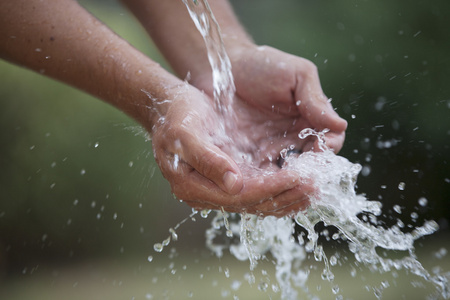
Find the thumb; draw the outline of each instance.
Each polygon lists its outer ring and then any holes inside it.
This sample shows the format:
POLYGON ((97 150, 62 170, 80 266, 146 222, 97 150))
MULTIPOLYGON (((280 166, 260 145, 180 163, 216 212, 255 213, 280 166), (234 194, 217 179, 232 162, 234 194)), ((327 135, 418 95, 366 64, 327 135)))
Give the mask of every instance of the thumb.
POLYGON ((215 145, 199 141, 192 138, 187 138, 183 143, 183 156, 184 160, 203 176, 212 181, 220 188, 227 193, 234 195, 240 192, 243 187, 243 178, 239 168, 234 160, 215 145))
POLYGON ((342 132, 346 130, 347 126, 347 122, 338 115, 334 110, 328 98, 324 94, 321 87, 319 78, 317 73, 313 74, 308 74, 308 77, 304 80, 302 84, 297 85, 294 96, 300 100, 298 107, 300 114, 304 117, 316 128, 321 130, 327 128, 336 132, 342 132))

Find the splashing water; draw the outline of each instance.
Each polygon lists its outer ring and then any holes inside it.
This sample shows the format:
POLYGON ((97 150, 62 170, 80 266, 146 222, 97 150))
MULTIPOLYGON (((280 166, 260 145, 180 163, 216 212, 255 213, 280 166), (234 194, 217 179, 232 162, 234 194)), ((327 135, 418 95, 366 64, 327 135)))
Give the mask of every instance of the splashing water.
MULTIPOLYGON (((335 278, 332 269, 338 262, 336 255, 328 258, 322 246, 318 244, 319 234, 314 227, 320 223, 337 228, 338 232, 331 238, 346 242, 350 251, 360 265, 364 265, 372 272, 385 274, 399 270, 405 270, 430 283, 435 287, 436 295, 430 297, 450 299, 449 283, 450 272, 442 274, 436 271, 432 276, 421 264, 415 254, 414 241, 420 238, 433 233, 439 228, 435 221, 426 222, 409 233, 403 233, 399 224, 385 229, 382 222, 377 219, 381 213, 381 203, 369 200, 355 192, 356 179, 362 167, 334 154, 324 143, 325 130, 320 132, 305 128, 298 136, 302 139, 312 135, 318 139, 321 152, 307 152, 297 156, 286 156, 282 167, 297 172, 299 177, 312 179, 317 192, 310 198, 310 207, 305 211, 299 212, 292 218, 261 217, 247 214, 229 214, 222 210, 212 219, 212 226, 206 233, 206 245, 220 258, 225 250, 229 250, 238 260, 250 260, 250 270, 254 270, 260 261, 270 255, 273 259, 276 271, 276 275, 282 299, 297 299, 298 293, 296 288, 301 288, 313 298, 306 285, 310 269, 302 266, 309 252, 314 255, 315 260, 323 262, 324 267, 321 278, 332 283, 335 278), (406 252, 403 258, 392 259, 380 256, 377 251, 381 249, 406 252), (296 223, 307 231, 306 241, 302 235, 295 237, 295 229, 296 223), (218 244, 216 238, 225 230, 228 241, 218 244), (233 244, 233 237, 239 237, 239 241, 233 244)), ((206 0, 183 0, 194 22, 204 39, 208 53, 208 58, 212 68, 215 103, 220 112, 227 116, 226 120, 233 120, 232 102, 235 90, 230 61, 225 51, 219 28, 206 0)), ((160 244, 155 244, 155 251, 160 252, 169 243, 179 225, 171 231, 171 235, 160 244)), ((376 298, 381 298, 383 289, 390 285, 384 281, 380 288, 373 288, 376 298)), ((343 299, 339 294, 339 285, 333 285, 332 290, 338 299, 343 299)), ((208 217, 209 211, 201 212, 202 217, 208 217)))
MULTIPOLYGON (((244 214, 236 221, 229 225, 235 235, 240 237, 240 243, 229 246, 229 250, 237 259, 250 261, 250 269, 254 269, 260 260, 270 255, 274 258, 277 278, 283 299, 297 299, 297 292, 294 287, 305 288, 308 275, 308 268, 302 269, 301 266, 306 257, 306 253, 312 253, 317 261, 323 261, 324 265, 322 279, 333 282, 334 278, 331 266, 336 265, 336 257, 328 258, 322 246, 318 244, 319 233, 315 231, 315 226, 322 222, 327 226, 335 226, 340 233, 332 235, 334 240, 339 239, 347 243, 357 262, 364 265, 371 271, 383 274, 398 270, 406 270, 432 284, 436 287, 436 297, 450 299, 450 273, 431 275, 419 262, 415 254, 414 241, 422 237, 433 233, 439 228, 435 221, 427 221, 420 227, 415 228, 411 233, 403 233, 398 225, 385 229, 377 219, 381 212, 381 202, 367 200, 364 196, 356 194, 355 189, 356 178, 361 169, 360 164, 354 164, 328 150, 323 141, 323 132, 317 133, 310 129, 306 129, 299 134, 302 138, 313 135, 318 138, 323 152, 306 152, 297 157, 287 156, 283 167, 297 172, 299 177, 312 179, 317 190, 316 194, 310 199, 311 205, 306 211, 300 212, 293 218, 258 217, 244 214), (403 258, 395 259, 381 257, 376 249, 403 251, 407 253, 403 258), (294 224, 301 225, 307 232, 307 243, 300 236, 297 243, 294 238, 294 224), (360 214, 366 216, 361 219, 360 214)), ((226 246, 213 243, 220 231, 219 220, 223 217, 219 214, 213 221, 213 227, 207 232, 207 244, 219 257, 226 246)), ((376 296, 380 298, 382 290, 376 288, 376 296)), ((338 287, 334 286, 334 292, 338 292, 338 287)))

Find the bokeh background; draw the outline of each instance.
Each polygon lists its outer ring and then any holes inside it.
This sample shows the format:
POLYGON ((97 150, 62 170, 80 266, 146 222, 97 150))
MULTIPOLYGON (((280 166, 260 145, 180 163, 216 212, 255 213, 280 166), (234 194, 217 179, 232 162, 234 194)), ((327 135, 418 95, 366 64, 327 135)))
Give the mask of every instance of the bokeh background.
MULTIPOLYGON (((180 229, 175 251, 156 254, 152 246, 169 236, 168 230, 188 216, 192 210, 175 200, 154 162, 150 143, 142 130, 133 120, 108 105, 77 90, 0 60, 0 294, 16 300, 31 295, 33 299, 63 296, 68 299, 164 299, 174 294, 172 285, 158 295, 149 287, 156 282, 162 286, 173 284, 165 262, 183 255, 178 264, 185 266, 186 262, 195 262, 196 268, 176 282, 183 298, 204 299, 191 291, 198 289, 205 272, 216 279, 206 285, 216 288, 217 296, 232 298, 233 294, 221 288, 222 280, 233 280, 222 274, 224 267, 209 255, 204 246, 204 233, 209 224, 209 220, 188 220, 180 229), (88 289, 76 288, 92 277, 102 283, 88 289), (164 275, 150 275, 157 265, 164 275)), ((353 0, 332 1, 318 0, 232 0, 236 13, 258 44, 266 44, 311 60, 318 66, 324 91, 331 98, 339 114, 349 121, 346 143, 340 154, 364 166, 358 181, 358 190, 369 198, 383 202, 385 223, 390 224, 400 219, 407 225, 417 226, 432 218, 440 224, 439 232, 418 243, 425 260, 432 259, 449 244, 450 196, 450 21, 447 15, 450 10, 450 2, 446 0, 423 1, 353 0), (395 204, 402 208, 401 215, 392 210, 395 204), (418 205, 419 198, 428 199, 425 206, 418 205)), ((89 1, 82 0, 81 4, 141 51, 167 66, 138 23, 117 0, 89 1)), ((243 269, 241 264, 223 259, 220 263, 243 269)), ((447 256, 437 264, 449 265, 447 256)), ((249 286, 250 295, 258 288, 249 286)), ((268 298, 264 293, 256 299, 268 298)))

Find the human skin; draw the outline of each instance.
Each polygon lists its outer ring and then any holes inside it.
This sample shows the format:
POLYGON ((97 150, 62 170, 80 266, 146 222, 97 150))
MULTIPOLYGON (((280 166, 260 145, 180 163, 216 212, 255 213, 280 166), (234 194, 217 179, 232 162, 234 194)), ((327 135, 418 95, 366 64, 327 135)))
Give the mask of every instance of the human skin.
POLYGON ((221 118, 212 98, 211 70, 207 60, 203 41, 181 1, 156 1, 130 0, 124 1, 143 24, 180 78, 172 74, 128 44, 74 1, 0 0, 0 57, 81 89, 115 106, 141 123, 150 133, 156 161, 176 196, 197 209, 209 208, 276 216, 288 215, 308 206, 308 196, 315 191, 310 180, 301 178, 294 172, 275 167, 274 163, 280 151, 292 145, 302 151, 314 150, 314 142, 296 137, 302 128, 331 129, 326 135, 327 144, 337 151, 342 147, 346 122, 337 116, 321 90, 316 68, 308 61, 268 47, 259 47, 254 44, 239 24, 227 2, 217 0, 210 3, 224 34, 224 42, 231 59, 237 90, 233 108, 237 113, 235 132, 224 141, 216 137, 221 118), (235 150, 241 150, 253 157, 250 162, 241 162, 234 157, 235 150), (250 142, 243 146, 236 142, 244 136, 250 142), (189 72, 191 76, 189 83, 182 80, 189 72))

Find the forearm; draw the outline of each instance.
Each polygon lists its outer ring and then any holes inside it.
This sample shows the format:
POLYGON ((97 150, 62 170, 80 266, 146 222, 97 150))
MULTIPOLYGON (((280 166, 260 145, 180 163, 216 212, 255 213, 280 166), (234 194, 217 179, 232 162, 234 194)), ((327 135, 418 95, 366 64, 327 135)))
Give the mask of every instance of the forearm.
MULTIPOLYGON (((210 67, 207 59, 207 55, 204 41, 190 17, 186 7, 181 0, 171 1, 133 0, 122 0, 138 18, 178 75, 183 78, 190 72, 194 82, 197 76, 203 77, 205 72, 210 75, 210 67)), ((228 1, 224 0, 210 0, 209 4, 220 26, 225 46, 227 51, 231 51, 239 45, 246 44, 251 44, 251 40, 237 19, 228 1)))
POLYGON ((152 105, 150 100, 141 90, 147 90, 156 98, 167 99, 167 90, 180 83, 180 81, 132 47, 86 11, 74 1, 51 1, 45 2, 29 0, 18 0, 12 1, 0 1, 0 57, 59 80, 83 90, 116 106, 150 128, 156 117, 153 111, 148 109, 152 105))

